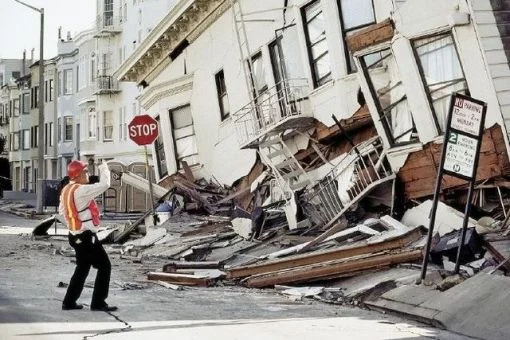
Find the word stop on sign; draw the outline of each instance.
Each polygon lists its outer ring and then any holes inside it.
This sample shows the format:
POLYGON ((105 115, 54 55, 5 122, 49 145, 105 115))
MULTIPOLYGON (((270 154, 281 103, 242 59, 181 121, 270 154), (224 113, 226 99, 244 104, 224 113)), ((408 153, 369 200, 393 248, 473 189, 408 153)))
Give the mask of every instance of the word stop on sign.
POLYGON ((129 131, 130 137, 146 136, 150 136, 154 134, 157 129, 157 124, 151 123, 152 124, 134 125, 133 125, 129 127, 130 133, 129 131))

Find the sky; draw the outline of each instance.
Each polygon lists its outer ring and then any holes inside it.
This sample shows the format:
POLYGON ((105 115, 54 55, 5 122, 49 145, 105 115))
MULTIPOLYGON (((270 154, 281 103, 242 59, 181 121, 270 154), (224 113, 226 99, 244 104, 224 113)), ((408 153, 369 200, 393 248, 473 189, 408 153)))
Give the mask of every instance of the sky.
MULTIPOLYGON (((74 37, 78 32, 92 27, 94 23, 96 0, 21 0, 37 8, 44 8, 45 15, 44 36, 44 55, 45 59, 54 57, 57 53, 58 26, 62 26, 62 34, 65 39, 68 31, 70 31, 74 37)), ((0 58, 13 58, 22 59, 23 49, 27 49, 27 58, 30 58, 30 50, 35 47, 35 60, 39 59, 40 14, 12 0, 0 0, 0 11, 2 14, 0 22, 0 58)))

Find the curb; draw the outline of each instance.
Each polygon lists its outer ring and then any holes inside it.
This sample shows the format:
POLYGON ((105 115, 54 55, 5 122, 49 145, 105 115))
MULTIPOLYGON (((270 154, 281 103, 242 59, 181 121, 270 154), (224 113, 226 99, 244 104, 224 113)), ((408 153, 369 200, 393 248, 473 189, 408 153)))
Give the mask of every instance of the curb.
POLYGON ((364 301, 364 303, 368 309, 384 313, 389 313, 415 321, 432 326, 439 329, 448 330, 446 326, 434 317, 442 311, 440 311, 407 304, 395 301, 383 299, 379 299, 374 301, 364 301))

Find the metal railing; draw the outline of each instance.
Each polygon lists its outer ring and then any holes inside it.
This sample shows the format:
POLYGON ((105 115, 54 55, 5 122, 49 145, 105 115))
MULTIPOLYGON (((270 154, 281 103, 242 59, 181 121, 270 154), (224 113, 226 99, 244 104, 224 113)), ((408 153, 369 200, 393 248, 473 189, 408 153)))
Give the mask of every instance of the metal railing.
POLYGON ((114 92, 119 90, 118 83, 112 76, 102 75, 100 75, 96 77, 96 92, 114 92))
POLYGON ((308 102, 309 85, 306 79, 292 79, 278 83, 273 87, 259 94, 259 96, 233 114, 233 118, 235 125, 239 144, 243 146, 268 132, 283 120, 289 117, 303 115, 309 113, 308 102))
POLYGON ((313 186, 304 190, 299 199, 305 215, 317 226, 324 226, 328 227, 335 223, 348 209, 360 200, 369 192, 379 184, 396 178, 386 159, 379 137, 375 137, 358 145, 348 153, 344 157, 326 176, 313 186))

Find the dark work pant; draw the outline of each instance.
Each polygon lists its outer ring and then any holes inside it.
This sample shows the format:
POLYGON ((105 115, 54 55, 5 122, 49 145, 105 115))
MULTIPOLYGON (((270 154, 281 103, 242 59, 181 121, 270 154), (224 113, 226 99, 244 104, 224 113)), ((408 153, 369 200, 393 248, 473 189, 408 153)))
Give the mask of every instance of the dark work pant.
POLYGON ((108 295, 109 285, 111 270, 111 264, 107 255, 102 245, 99 241, 96 234, 90 231, 86 231, 77 235, 69 234, 69 243, 75 249, 76 255, 76 267, 73 275, 71 279, 64 299, 63 304, 67 305, 71 305, 75 304, 82 291, 91 266, 97 269, 97 272, 91 304, 94 307, 100 307, 106 304, 105 301, 108 295))

